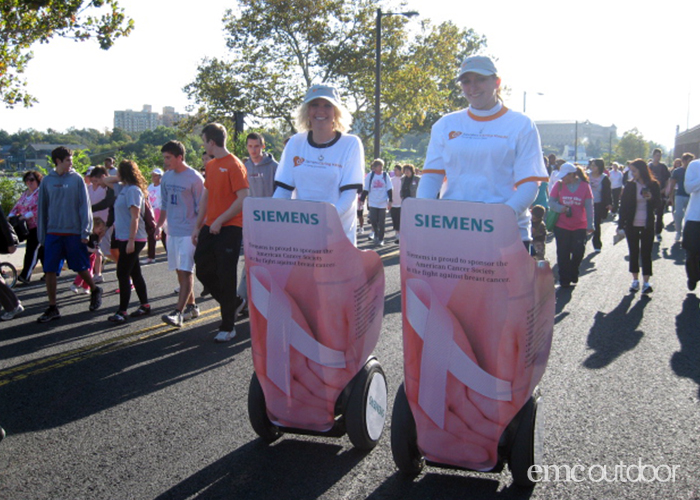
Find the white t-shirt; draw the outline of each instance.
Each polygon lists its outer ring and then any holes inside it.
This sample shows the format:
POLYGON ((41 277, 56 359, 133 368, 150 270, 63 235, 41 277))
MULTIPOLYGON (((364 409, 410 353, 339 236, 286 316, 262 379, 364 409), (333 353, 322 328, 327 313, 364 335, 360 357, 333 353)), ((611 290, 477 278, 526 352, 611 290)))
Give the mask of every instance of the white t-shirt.
MULTIPOLYGON (((328 202, 335 206, 342 191, 349 189, 358 190, 362 188, 364 171, 364 150, 360 139, 355 135, 344 134, 330 142, 322 145, 312 145, 309 141, 309 131, 295 134, 288 142, 284 150, 275 175, 275 182, 283 187, 295 190, 297 199, 303 200, 328 202)), ((347 236, 354 244, 356 240, 357 208, 356 197, 351 209, 340 214, 341 222, 347 236)))
POLYGON ((402 181, 403 177, 394 175, 391 179, 392 185, 392 207, 400 208, 401 204, 401 196, 400 194, 402 181))
POLYGON ((609 178, 611 182, 611 189, 617 189, 623 187, 623 175, 621 171, 612 169, 609 174, 609 178))
MULTIPOLYGON (((491 203, 504 203, 512 197, 517 186, 530 181, 545 182, 549 180, 544 164, 539 134, 533 121, 524 115, 502 106, 500 110, 489 116, 476 116, 469 110, 462 110, 445 115, 433 125, 423 174, 443 174, 446 182, 442 192, 443 199, 491 203)), ((530 215, 527 209, 517 216, 521 235, 529 236, 530 215)))
POLYGON ((388 193, 392 188, 392 184, 388 174, 384 172, 377 174, 373 172, 369 172, 365 177, 364 182, 364 190, 368 191, 367 202, 369 208, 375 208, 386 209, 389 202, 388 193))

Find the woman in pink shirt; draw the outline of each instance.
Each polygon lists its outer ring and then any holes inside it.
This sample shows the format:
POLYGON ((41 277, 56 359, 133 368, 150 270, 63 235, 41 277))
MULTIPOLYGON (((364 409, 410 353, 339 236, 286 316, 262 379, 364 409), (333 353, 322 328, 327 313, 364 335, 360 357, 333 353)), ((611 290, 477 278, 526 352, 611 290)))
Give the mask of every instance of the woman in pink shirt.
POLYGON ((587 234, 593 233, 593 197, 591 188, 586 175, 582 168, 569 163, 565 163, 559 168, 560 175, 551 192, 549 203, 550 209, 561 214, 554 228, 557 250, 557 259, 560 287, 568 288, 577 283, 579 275, 579 267, 584 256, 587 234))
POLYGON ((625 185, 621 199, 619 214, 618 228, 624 231, 627 240, 629 251, 629 270, 632 274, 633 280, 630 288, 630 292, 637 292, 640 288, 639 280, 640 258, 644 283, 642 289, 642 294, 650 294, 653 290, 649 280, 652 274, 652 250, 654 238, 654 214, 661 202, 660 186, 649 169, 647 163, 641 159, 637 159, 630 164, 630 173, 631 179, 625 185))
POLYGON ((34 268, 39 260, 43 260, 43 249, 39 244, 37 229, 37 222, 39 186, 43 177, 41 173, 34 170, 29 170, 23 176, 23 183, 28 187, 10 212, 8 216, 16 216, 26 221, 29 232, 26 245, 24 261, 22 270, 18 278, 21 283, 29 284, 34 268))

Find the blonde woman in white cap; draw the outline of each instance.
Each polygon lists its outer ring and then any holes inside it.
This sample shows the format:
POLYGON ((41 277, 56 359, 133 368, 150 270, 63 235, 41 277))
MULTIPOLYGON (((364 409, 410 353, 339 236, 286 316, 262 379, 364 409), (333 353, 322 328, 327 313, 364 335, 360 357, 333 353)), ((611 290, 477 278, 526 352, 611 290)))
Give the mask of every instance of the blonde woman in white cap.
POLYGON ((342 104, 337 89, 331 85, 321 84, 309 88, 299 109, 296 122, 299 133, 291 137, 284 150, 275 177, 275 198, 290 198, 295 190, 297 199, 313 201, 323 201, 333 204, 338 211, 342 225, 349 240, 356 245, 357 209, 357 192, 363 188, 364 168, 364 151, 361 141, 357 136, 346 133, 352 123, 352 116, 342 104))
POLYGON ((544 164, 539 135, 533 121, 524 115, 506 108, 500 98, 501 80, 491 59, 483 56, 472 56, 465 59, 458 72, 457 79, 469 104, 468 108, 445 115, 433 125, 422 177, 417 194, 417 198, 436 198, 441 191, 445 179, 446 184, 440 197, 444 199, 506 204, 515 211, 522 239, 528 247, 531 239, 529 207, 536 197, 540 182, 547 182, 549 178, 544 164))
POLYGON ((579 267, 584 256, 587 234, 593 233, 593 194, 587 177, 582 168, 569 163, 564 163, 560 168, 560 179, 551 190, 549 204, 551 210, 561 213, 554 228, 557 250, 557 261, 560 286, 564 288, 568 288, 577 283, 579 275, 579 267))

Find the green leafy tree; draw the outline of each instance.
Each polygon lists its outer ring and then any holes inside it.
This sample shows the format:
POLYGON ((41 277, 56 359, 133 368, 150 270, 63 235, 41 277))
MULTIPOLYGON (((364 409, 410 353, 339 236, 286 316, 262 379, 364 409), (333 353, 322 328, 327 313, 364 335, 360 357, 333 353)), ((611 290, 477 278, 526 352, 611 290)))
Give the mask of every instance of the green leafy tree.
POLYGON ((624 133, 615 148, 615 154, 619 162, 624 162, 638 158, 647 159, 649 155, 649 144, 644 138, 642 134, 636 127, 624 133))
MULTIPOLYGON (((184 88, 190 98, 204 107, 198 113, 210 120, 232 119, 234 112, 243 112, 257 120, 282 120, 288 130, 294 130, 294 112, 307 88, 315 83, 328 82, 341 87, 347 107, 354 112, 354 132, 365 138, 370 137, 373 129, 376 8, 380 7, 378 0, 298 0, 290 10, 288 2, 281 0, 238 0, 239 7, 226 13, 224 20, 227 42, 231 55, 230 60, 206 59, 200 66, 195 80, 184 88)), ((434 26, 428 21, 421 23, 416 34, 407 32, 408 19, 401 16, 388 16, 383 19, 382 44, 382 120, 386 134, 398 137, 413 129, 427 129, 439 115, 464 105, 455 82, 456 69, 464 56, 482 49, 487 41, 470 30, 463 30, 450 23, 434 26)))
POLYGON ((78 41, 96 39, 102 49, 109 49, 118 37, 129 35, 134 25, 133 20, 126 17, 117 0, 0 0, 0 98, 10 109, 19 103, 28 108, 37 100, 25 90, 26 82, 23 75, 33 55, 31 49, 36 43, 47 43, 54 37, 69 38, 78 41))

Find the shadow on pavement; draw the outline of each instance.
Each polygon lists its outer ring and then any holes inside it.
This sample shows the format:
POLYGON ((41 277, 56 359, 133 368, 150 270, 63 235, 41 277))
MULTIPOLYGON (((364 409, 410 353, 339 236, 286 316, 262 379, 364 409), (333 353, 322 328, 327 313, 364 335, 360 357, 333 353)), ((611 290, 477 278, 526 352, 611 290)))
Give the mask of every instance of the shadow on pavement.
POLYGON ((291 435, 285 435, 276 443, 268 446, 260 438, 243 446, 184 480, 155 499, 162 500, 191 498, 208 499, 282 499, 309 500, 319 498, 365 458, 366 454, 355 449, 343 451, 343 446, 318 442, 295 441, 291 435))
POLYGON ((439 499, 443 500, 472 498, 477 499, 529 499, 532 495, 533 489, 522 488, 514 485, 501 489, 501 482, 506 478, 501 473, 493 474, 489 476, 482 474, 478 476, 466 476, 461 472, 456 472, 451 475, 431 472, 430 467, 425 473, 415 479, 405 476, 398 472, 391 476, 378 488, 371 495, 367 496, 367 500, 377 500, 387 498, 406 500, 421 500, 434 497, 436 491, 440 492, 439 499))
POLYGON ((643 332, 636 330, 640 324, 643 317, 643 312, 649 300, 642 296, 630 309, 630 306, 635 298, 635 294, 630 293, 624 297, 618 306, 609 313, 597 312, 595 316, 593 325, 589 332, 587 343, 588 347, 594 351, 583 363, 584 367, 591 369, 598 369, 606 367, 627 351, 634 349, 639 343, 643 336, 643 332))
POLYGON ((667 260, 673 260, 674 265, 685 266, 686 257, 685 250, 682 249, 680 242, 676 242, 669 248, 664 248, 662 252, 663 254, 663 258, 667 260))
MULTIPOLYGON (((671 367, 677 375, 691 379, 700 386, 700 300, 696 295, 688 293, 683 303, 681 312, 676 317, 676 332, 682 349, 672 355, 670 362, 671 367)), ((698 399, 700 399, 700 388, 698 394, 698 399)))
POLYGON ((0 386, 0 414, 5 428, 15 434, 53 429, 103 411, 125 402, 163 389, 231 362, 250 346, 249 325, 248 321, 237 324, 238 335, 234 341, 225 345, 213 343, 212 324, 206 323, 175 331, 165 329, 163 334, 125 336, 119 342, 99 342, 86 349, 77 349, 65 355, 60 355, 20 366, 24 371, 8 374, 10 381, 0 386))

